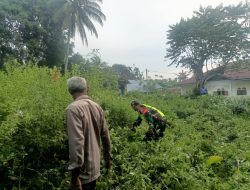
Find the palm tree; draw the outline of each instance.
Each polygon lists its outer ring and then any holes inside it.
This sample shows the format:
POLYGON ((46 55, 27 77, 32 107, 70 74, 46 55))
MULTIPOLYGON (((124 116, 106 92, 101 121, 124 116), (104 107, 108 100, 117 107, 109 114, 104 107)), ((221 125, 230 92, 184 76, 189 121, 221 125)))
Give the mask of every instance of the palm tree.
POLYGON ((181 82, 187 79, 189 74, 187 71, 183 71, 183 69, 181 72, 177 74, 177 78, 178 82, 181 82))
POLYGON ((76 28, 79 32, 80 36, 82 40, 82 43, 88 45, 86 30, 87 28, 90 32, 92 36, 93 33, 98 38, 98 34, 94 24, 93 25, 93 21, 95 21, 101 25, 102 26, 103 26, 103 22, 106 18, 104 14, 102 12, 99 3, 102 3, 102 0, 57 0, 53 2, 57 5, 55 7, 57 11, 55 12, 54 19, 57 21, 62 22, 66 37, 67 43, 67 48, 65 56, 65 71, 67 71, 68 65, 68 59, 70 47, 70 40, 75 37, 76 32, 76 28))

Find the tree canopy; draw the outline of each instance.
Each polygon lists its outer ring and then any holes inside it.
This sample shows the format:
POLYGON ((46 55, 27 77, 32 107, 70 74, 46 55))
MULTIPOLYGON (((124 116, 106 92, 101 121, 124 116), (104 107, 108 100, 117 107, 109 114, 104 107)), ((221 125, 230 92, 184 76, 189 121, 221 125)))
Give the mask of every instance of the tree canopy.
POLYGON ((55 22, 51 19, 54 13, 53 10, 48 4, 53 0, 35 0, 37 1, 29 0, 24 1, 14 0, 2 0, 0 3, 0 66, 3 64, 4 60, 9 57, 13 57, 24 63, 30 61, 35 61, 42 65, 46 65, 50 66, 57 65, 61 65, 63 62, 63 57, 65 49, 65 39, 61 24, 63 23, 55 22))
POLYGON ((12 57, 23 63, 34 61, 40 65, 55 66, 61 66, 66 62, 68 62, 68 58, 73 52, 74 43, 70 41, 74 36, 77 28, 79 31, 83 41, 87 44, 87 38, 85 28, 97 36, 97 32, 92 22, 92 20, 96 21, 102 25, 105 18, 98 3, 102 1, 82 0, 72 0, 68 1, 64 0, 27 0, 23 1, 17 0, 0 0, 0 68, 3 64, 5 59, 12 57))
POLYGON ((99 23, 102 27, 103 23, 103 22, 106 18, 104 14, 102 13, 100 5, 98 3, 102 3, 102 0, 56 0, 56 1, 52 3, 55 5, 55 10, 57 10, 54 15, 54 19, 58 22, 58 21, 63 23, 63 29, 64 29, 66 33, 67 43, 67 50, 65 56, 65 70, 67 70, 68 64, 68 58, 70 47, 70 41, 74 36, 75 38, 76 30, 77 28, 82 40, 82 43, 88 45, 87 35, 86 30, 87 29, 89 30, 91 34, 94 34, 98 38, 98 34, 95 26, 92 21, 99 23))
POLYGON ((167 44, 167 49, 166 58, 170 58, 172 65, 188 68, 193 71, 196 81, 201 84, 204 79, 203 72, 203 68, 207 61, 213 59, 216 63, 225 64, 235 60, 248 58, 250 54, 250 42, 249 38, 250 30, 249 19, 250 5, 246 2, 245 4, 241 3, 236 6, 228 6, 224 7, 220 5, 214 8, 210 6, 204 8, 200 7, 199 11, 195 11, 193 17, 188 19, 181 19, 179 23, 171 26, 167 36, 168 41, 167 44))
POLYGON ((128 67, 124 65, 120 64, 114 64, 112 67, 112 68, 118 75, 122 76, 127 79, 133 80, 137 79, 141 79, 143 78, 143 74, 140 72, 139 68, 135 67, 132 70, 132 67, 128 67))

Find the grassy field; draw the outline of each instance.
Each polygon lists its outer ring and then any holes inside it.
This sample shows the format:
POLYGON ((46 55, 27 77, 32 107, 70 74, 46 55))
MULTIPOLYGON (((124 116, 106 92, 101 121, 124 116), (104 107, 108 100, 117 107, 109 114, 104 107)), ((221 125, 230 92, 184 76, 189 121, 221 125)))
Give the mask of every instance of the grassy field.
POLYGON ((250 120, 249 116, 250 100, 233 100, 222 97, 203 96, 195 98, 174 96, 161 93, 145 94, 135 93, 120 97, 115 89, 116 83, 116 78, 112 73, 95 68, 80 72, 78 68, 65 76, 61 75, 58 69, 39 68, 35 66, 20 66, 16 63, 8 64, 4 71, 0 71, 0 174, 0 189, 67 189, 69 182, 69 176, 66 169, 68 160, 67 140, 65 132, 65 108, 71 101, 66 86, 66 79, 73 75, 80 75, 86 77, 90 86, 90 96, 104 108, 110 131, 113 148, 113 164, 112 169, 108 174, 102 169, 102 175, 97 184, 98 189, 110 190, 115 189, 119 190, 138 189, 146 190, 155 189, 163 190, 170 189, 188 189, 192 190, 209 189, 219 189, 228 190, 235 189, 250 190, 250 120), (128 129, 137 115, 130 107, 130 102, 135 99, 143 103, 149 104, 163 111, 167 117, 170 127, 166 129, 164 137, 157 142, 153 141, 148 143, 141 141, 147 129, 147 124, 143 123, 135 133, 128 129), (104 81, 107 85, 103 86, 104 81))

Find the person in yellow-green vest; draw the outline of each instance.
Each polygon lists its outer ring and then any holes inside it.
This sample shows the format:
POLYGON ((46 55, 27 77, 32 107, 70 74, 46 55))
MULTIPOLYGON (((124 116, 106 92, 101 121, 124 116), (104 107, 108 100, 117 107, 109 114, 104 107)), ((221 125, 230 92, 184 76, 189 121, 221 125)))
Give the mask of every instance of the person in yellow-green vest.
POLYGON ((167 122, 164 114, 159 110, 149 105, 143 104, 141 104, 137 101, 133 100, 131 103, 132 108, 139 113, 138 117, 137 118, 133 124, 133 128, 132 126, 131 130, 135 131, 135 128, 140 125, 142 121, 142 117, 141 116, 143 115, 145 119, 149 126, 149 128, 144 138, 145 141, 153 140, 157 140, 164 135, 164 132, 167 126, 167 122))

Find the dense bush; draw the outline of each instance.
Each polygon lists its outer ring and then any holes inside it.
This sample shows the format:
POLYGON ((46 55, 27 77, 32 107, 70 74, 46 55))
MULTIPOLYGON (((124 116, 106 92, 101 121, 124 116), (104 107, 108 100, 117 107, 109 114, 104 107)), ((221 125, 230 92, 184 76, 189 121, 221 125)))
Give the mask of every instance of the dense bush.
MULTIPOLYGON (((2 169, 1 174, 4 177, 2 182, 7 186, 31 186, 35 189, 46 186, 41 185, 49 178, 54 178, 58 174, 52 169, 61 170, 61 167, 65 167, 61 161, 67 159, 67 152, 64 125, 64 111, 65 107, 70 100, 70 96, 66 93, 65 82, 64 78, 60 76, 60 71, 56 69, 39 68, 35 66, 13 66, 10 63, 6 68, 5 72, 1 72, 1 88, 0 97, 4 100, 0 107, 1 113, 3 120, 1 120, 0 137, 0 164, 2 169)), ((53 187, 55 181, 51 180, 50 182, 46 183, 47 187, 53 187)))
POLYGON ((51 69, 29 65, 21 66, 13 62, 6 65, 5 70, 0 72, 0 188, 13 189, 17 188, 24 189, 67 189, 69 182, 69 178, 67 170, 68 153, 67 146, 67 139, 65 133, 65 108, 71 102, 71 98, 66 89, 66 79, 72 75, 80 75, 86 77, 90 85, 90 96, 102 106, 105 111, 111 134, 113 149, 113 168, 108 174, 102 168, 102 175, 97 184, 98 188, 106 190, 117 189, 193 189, 250 189, 249 169, 250 163, 250 142, 249 100, 244 100, 244 104, 220 97, 204 96, 190 99, 181 97, 158 94, 149 95, 137 93, 130 94, 124 97, 120 97, 115 89, 117 79, 111 71, 95 68, 90 68, 86 71, 77 69, 63 77, 57 68, 51 69), (130 102, 134 99, 155 106, 165 113, 171 126, 165 132, 165 137, 156 142, 152 141, 148 143, 142 142, 144 134, 147 129, 147 124, 143 123, 136 132, 131 132, 128 127, 138 115, 130 107, 130 102), (245 109, 243 113, 234 112, 234 107, 243 104, 245 109), (108 82, 108 86, 102 84, 108 82))

